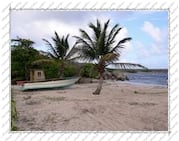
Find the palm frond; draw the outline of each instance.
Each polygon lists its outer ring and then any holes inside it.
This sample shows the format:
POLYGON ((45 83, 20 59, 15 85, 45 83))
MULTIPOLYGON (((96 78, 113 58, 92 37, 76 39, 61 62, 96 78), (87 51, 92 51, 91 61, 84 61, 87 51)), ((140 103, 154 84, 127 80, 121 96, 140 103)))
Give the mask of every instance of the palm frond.
MULTIPOLYGON (((83 49, 93 50, 95 53, 95 48, 92 47, 94 46, 89 46, 91 45, 87 43, 83 38, 77 36, 73 36, 77 39, 76 44, 76 45, 81 44, 83 44, 81 45, 85 47, 81 48, 81 49, 85 50, 83 49)), ((81 47, 81 46, 80 45, 80 47, 81 47)))
POLYGON ((114 33, 117 29, 119 25, 117 23, 111 30, 108 35, 107 43, 108 42, 112 39, 112 38, 114 34, 114 33))
POLYGON ((51 48, 50 49, 54 55, 52 55, 58 58, 59 58, 59 56, 56 50, 48 40, 44 39, 41 39, 46 42, 47 46, 51 48))
POLYGON ((80 31, 82 35, 82 37, 88 40, 90 44, 94 47, 95 46, 93 41, 90 37, 87 32, 81 29, 80 30, 80 31))
POLYGON ((118 46, 121 44, 125 43, 132 40, 132 38, 131 37, 127 37, 123 39, 118 42, 117 45, 118 46))
POLYGON ((91 48, 92 49, 88 48, 85 48, 85 45, 82 49, 81 56, 82 56, 84 60, 88 60, 91 61, 95 59, 97 59, 96 56, 96 55, 95 51, 91 48))
POLYGON ((117 46, 116 46, 110 50, 111 53, 116 52, 120 53, 120 50, 118 49, 121 49, 125 47, 124 45, 119 45, 117 46))
POLYGON ((106 65, 104 66, 108 66, 108 65, 113 63, 119 59, 117 58, 121 55, 117 53, 108 53, 104 55, 103 54, 102 58, 101 58, 99 63, 102 63, 106 65))
POLYGON ((81 50, 81 48, 79 48, 75 45, 77 45, 76 42, 66 55, 65 58, 66 60, 71 59, 69 58, 75 54, 75 53, 79 53, 81 50))
POLYGON ((123 45, 123 44, 133 39, 129 37, 128 37, 126 38, 125 38, 119 41, 115 47, 110 51, 113 52, 117 52, 118 50, 118 49, 126 47, 123 45))
MULTIPOLYGON (((100 35, 101 31, 101 26, 98 25, 97 27, 92 23, 90 23, 89 26, 93 31, 95 36, 95 39, 98 39, 100 35)), ((98 21, 97 24, 100 24, 98 22, 100 21, 98 21)))
POLYGON ((69 41, 68 43, 69 34, 68 34, 65 39, 65 43, 64 45, 66 48, 66 52, 69 48, 69 41))
POLYGON ((91 46, 87 43, 89 42, 86 42, 83 38, 76 36, 72 36, 77 39, 76 44, 76 45, 81 44, 83 44, 87 46, 91 46))
POLYGON ((120 56, 116 53, 107 53, 109 54, 105 54, 102 58, 103 61, 108 62, 112 62, 118 60, 118 56, 120 56))
POLYGON ((52 37, 52 39, 54 43, 54 48, 56 51, 58 55, 58 57, 64 56, 63 55, 64 48, 63 45, 63 38, 64 38, 63 36, 61 40, 56 32, 55 33, 55 37, 52 37))
POLYGON ((55 38, 53 38, 57 40, 55 41, 60 41, 60 38, 57 32, 55 30, 55 38))
POLYGON ((60 44, 61 42, 60 46, 61 48, 60 52, 61 50, 61 56, 62 58, 66 58, 67 52, 69 49, 69 43, 68 42, 69 34, 65 37, 64 35, 62 38, 60 44))
POLYGON ((116 25, 115 25, 109 34, 108 40, 107 41, 107 45, 110 45, 114 43, 115 41, 114 40, 122 28, 120 28, 122 27, 118 28, 118 24, 116 25))
POLYGON ((109 23, 110 20, 108 20, 105 24, 104 22, 104 27, 100 34, 100 35, 97 41, 97 50, 99 55, 103 55, 107 53, 108 53, 109 49, 109 46, 106 46, 106 41, 107 35, 106 37, 107 33, 107 30, 109 23))
POLYGON ((97 26, 96 27, 101 30, 101 24, 99 20, 97 18, 96 24, 97 26))

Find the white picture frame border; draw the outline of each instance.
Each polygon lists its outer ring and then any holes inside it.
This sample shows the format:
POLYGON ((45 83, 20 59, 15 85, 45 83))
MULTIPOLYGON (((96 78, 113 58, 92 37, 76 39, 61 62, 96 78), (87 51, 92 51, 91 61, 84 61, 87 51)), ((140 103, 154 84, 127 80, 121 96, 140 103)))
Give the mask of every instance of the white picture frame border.
POLYGON ((148 0, 144 1, 140 0, 136 1, 127 1, 123 0, 118 2, 113 0, 107 1, 106 0, 97 2, 98 1, 83 1, 78 0, 76 1, 72 0, 62 1, 64 0, 54 1, 47 1, 43 0, 27 1, 18 0, 16 1, 11 1, 5 4, 1 5, 0 33, 1 37, 0 48, 0 80, 1 78, 0 85, 1 90, 0 101, 0 110, 1 114, 0 119, 1 139, 7 141, 11 140, 20 141, 27 141, 36 140, 40 141, 73 140, 79 141, 80 140, 91 140, 89 141, 98 140, 139 140, 144 141, 163 140, 161 141, 170 140, 176 138, 177 140, 178 130, 178 123, 177 119, 178 115, 178 88, 178 54, 177 47, 178 43, 177 39, 178 35, 178 14, 178 4, 174 1, 166 1, 168 0, 160 1, 154 0, 150 1, 148 0), (10 114, 11 86, 10 77, 11 73, 10 54, 10 14, 12 9, 15 10, 31 9, 33 10, 37 9, 50 10, 69 10, 73 9, 80 10, 86 9, 87 10, 108 10, 112 9, 121 10, 168 10, 169 16, 169 26, 168 30, 169 34, 169 58, 168 60, 169 68, 168 109, 168 131, 114 131, 94 131, 90 132, 84 131, 66 131, 68 132, 58 131, 53 132, 47 131, 10 131, 10 114))

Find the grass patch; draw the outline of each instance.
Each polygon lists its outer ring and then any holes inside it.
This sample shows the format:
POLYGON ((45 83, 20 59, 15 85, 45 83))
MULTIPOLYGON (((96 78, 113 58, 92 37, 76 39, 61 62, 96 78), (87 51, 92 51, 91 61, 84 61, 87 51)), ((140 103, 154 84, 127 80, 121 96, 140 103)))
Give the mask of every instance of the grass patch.
POLYGON ((12 96, 11 101, 11 131, 17 131, 18 128, 17 127, 16 122, 18 118, 16 108, 16 104, 14 99, 13 98, 12 96))
POLYGON ((65 97, 46 97, 47 100, 54 101, 61 101, 65 100, 65 97))

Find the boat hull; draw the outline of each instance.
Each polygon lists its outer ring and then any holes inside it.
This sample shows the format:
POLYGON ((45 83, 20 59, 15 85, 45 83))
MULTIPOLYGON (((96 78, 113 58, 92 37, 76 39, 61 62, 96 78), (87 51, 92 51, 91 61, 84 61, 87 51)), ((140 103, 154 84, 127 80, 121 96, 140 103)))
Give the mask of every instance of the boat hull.
POLYGON ((23 87, 22 85, 20 89, 23 91, 28 90, 43 89, 48 89, 63 88, 68 87, 72 85, 80 79, 78 78, 72 78, 74 79, 60 80, 50 81, 42 82, 26 83, 24 83, 23 87))

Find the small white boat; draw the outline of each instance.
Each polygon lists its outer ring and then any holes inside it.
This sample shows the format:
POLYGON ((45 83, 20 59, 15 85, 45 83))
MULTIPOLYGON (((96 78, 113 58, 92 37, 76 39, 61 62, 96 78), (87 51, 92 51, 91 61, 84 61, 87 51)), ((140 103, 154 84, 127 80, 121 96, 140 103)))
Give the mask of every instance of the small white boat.
POLYGON ((21 85, 20 89, 23 91, 27 90, 42 89, 48 89, 59 88, 63 88, 68 87, 74 84, 79 80, 79 76, 78 78, 67 79, 63 80, 55 80, 51 81, 37 82, 25 83, 22 85, 21 85))

